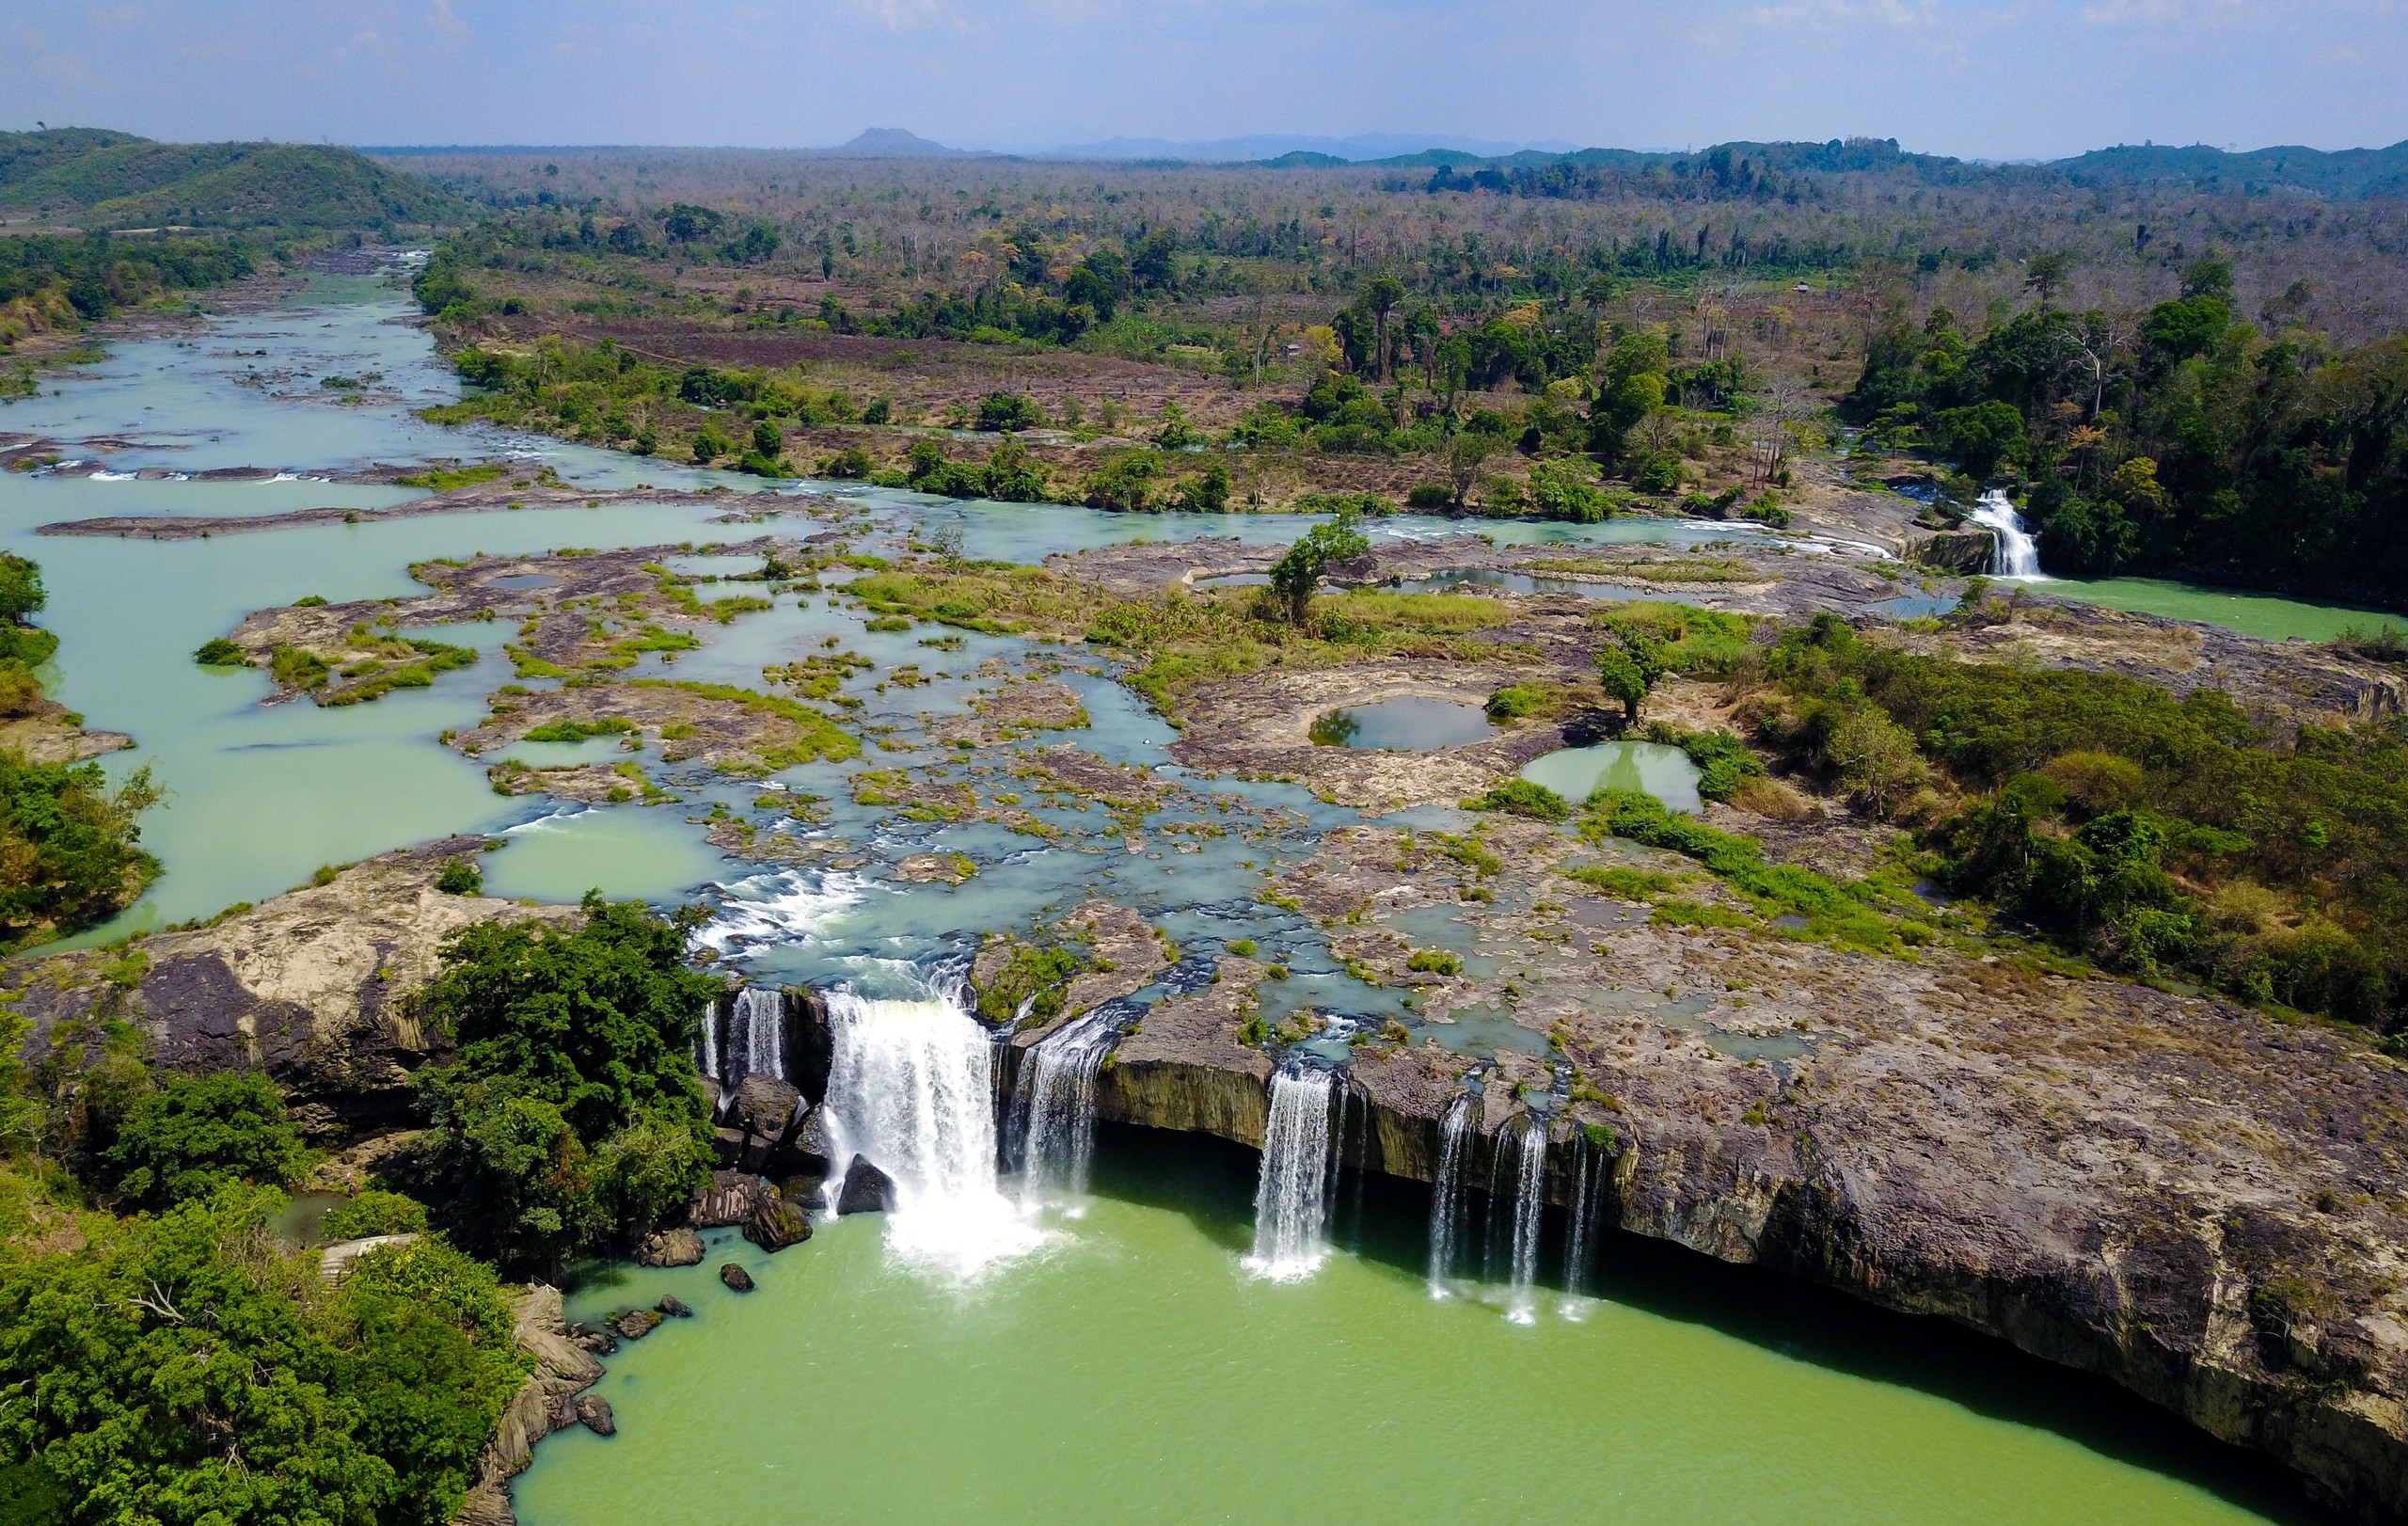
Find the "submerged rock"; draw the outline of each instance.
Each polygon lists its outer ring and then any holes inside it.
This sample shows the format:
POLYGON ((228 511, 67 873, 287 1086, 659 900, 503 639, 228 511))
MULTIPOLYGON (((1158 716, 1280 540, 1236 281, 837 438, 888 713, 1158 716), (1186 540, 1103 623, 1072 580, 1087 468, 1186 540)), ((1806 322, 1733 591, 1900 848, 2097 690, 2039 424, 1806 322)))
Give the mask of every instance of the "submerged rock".
POLYGON ((654 1232, 638 1243, 634 1255, 638 1264, 647 1267, 678 1267, 697 1264, 704 1259, 705 1248, 699 1232, 689 1227, 654 1232))
POLYGON ((730 1263, 721 1264, 719 1270, 720 1280, 731 1291, 741 1293, 754 1291, 755 1283, 747 1271, 738 1264, 730 1263))
POLYGON ((693 1311, 674 1296, 664 1295, 655 1307, 660 1314, 670 1317, 682 1318, 691 1317, 693 1311))
POLYGON ((772 1253, 810 1238, 812 1231, 807 1216, 798 1206, 779 1195, 764 1193, 743 1230, 744 1237, 772 1253))
POLYGON ((611 1407, 606 1399, 588 1392, 578 1399, 575 1407, 576 1419, 595 1434, 606 1437, 615 1435, 615 1423, 611 1407))
POLYGON ((836 1212, 841 1216, 873 1212, 888 1212, 892 1210, 895 1189, 892 1180, 864 1157, 856 1153, 848 1168, 837 1200, 836 1212))

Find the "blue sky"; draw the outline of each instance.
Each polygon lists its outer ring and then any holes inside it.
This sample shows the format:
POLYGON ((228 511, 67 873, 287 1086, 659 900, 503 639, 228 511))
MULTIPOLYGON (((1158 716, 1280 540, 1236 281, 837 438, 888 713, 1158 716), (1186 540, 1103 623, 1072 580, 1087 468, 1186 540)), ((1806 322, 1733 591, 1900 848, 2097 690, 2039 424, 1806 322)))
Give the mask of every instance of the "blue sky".
POLYGON ((1199 139, 1247 134, 1403 132, 1661 149, 1738 138, 1894 136, 1910 149, 1984 157, 2049 157, 2118 141, 2379 146, 2408 136, 2408 0, 812 0, 784 4, 685 0, 128 0, 119 5, 12 0, 0 8, 0 126, 107 125, 171 138, 265 137, 361 143, 596 143, 832 145, 866 125, 902 126, 958 146, 1025 149, 1119 135, 1199 139))

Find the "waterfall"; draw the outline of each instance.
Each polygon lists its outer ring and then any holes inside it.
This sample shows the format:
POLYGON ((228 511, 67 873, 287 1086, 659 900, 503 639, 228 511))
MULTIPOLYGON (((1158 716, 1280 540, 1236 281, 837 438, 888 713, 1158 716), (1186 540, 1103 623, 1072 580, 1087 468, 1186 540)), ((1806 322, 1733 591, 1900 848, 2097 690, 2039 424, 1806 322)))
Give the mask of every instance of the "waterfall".
POLYGON ((1584 1131, 1575 1134, 1576 1182, 1566 1245, 1566 1290, 1576 1296, 1587 1286, 1590 1267, 1594 1258, 1595 1245, 1602 1224, 1603 1192, 1607 1178, 1608 1155, 1592 1144, 1584 1131))
POLYGON ((701 1022, 700 1054, 697 1062, 702 1075, 714 1080, 720 1079, 720 1057, 718 1004, 715 1000, 705 1006, 701 1022))
POLYGON ((783 1049, 784 1002, 781 991, 747 986, 737 993, 730 1023, 728 1081, 740 1081, 746 1074, 762 1073, 783 1079, 784 1075, 783 1049))
POLYGON ((998 1189, 992 1043, 961 1005, 936 993, 918 999, 875 999, 840 990, 827 997, 833 1053, 825 1106, 832 1144, 832 1167, 840 1174, 856 1153, 866 1158, 894 1181, 895 1201, 887 1225, 890 1246, 902 1255, 967 1273, 1035 1247, 1039 1238, 998 1189))
POLYGON ((1244 1264, 1258 1275, 1280 1280, 1299 1280, 1316 1271, 1325 1253, 1323 1223, 1331 1174, 1330 1099, 1335 1078, 1330 1072, 1302 1068, 1275 1073, 1270 1087, 1270 1107, 1256 1200, 1257 1224, 1254 1248, 1244 1264))
POLYGON ((1996 548, 1988 572, 1993 576, 2014 580, 2042 580, 2045 576, 2040 569, 2036 541, 2002 489, 1990 489, 1983 494, 1970 519, 1994 532, 1996 548))
POLYGON ((1516 1323, 1529 1324, 1534 1322, 1534 1290, 1543 1211, 1544 1171, 1546 1149, 1546 1123, 1541 1119, 1526 1117, 1520 1135, 1518 1170, 1513 1211, 1511 1248, 1511 1287, 1507 1316, 1516 1323))
POLYGON ((1429 1285, 1433 1296, 1447 1296, 1465 1191, 1463 1176, 1465 1142, 1468 1135, 1473 1103, 1469 1093, 1457 1095, 1447 1107, 1440 1123, 1438 1158, 1434 1181, 1429 1234, 1430 1248, 1429 1285))
POLYGON ((1093 1148, 1096 1082, 1102 1061, 1118 1036, 1115 1014, 1101 1008, 1046 1036, 1025 1055, 1012 1106, 1012 1132, 1022 1171, 1022 1208, 1032 1211, 1050 1194, 1075 1197, 1085 1194, 1093 1148))

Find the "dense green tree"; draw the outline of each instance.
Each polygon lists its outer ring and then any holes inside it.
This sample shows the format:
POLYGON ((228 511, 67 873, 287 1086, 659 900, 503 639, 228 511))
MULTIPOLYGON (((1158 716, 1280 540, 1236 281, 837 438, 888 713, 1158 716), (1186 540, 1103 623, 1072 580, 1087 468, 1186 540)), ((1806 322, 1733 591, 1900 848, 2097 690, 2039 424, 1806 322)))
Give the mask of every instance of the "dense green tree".
POLYGON ((13 553, 0 553, 0 618, 21 626, 46 606, 46 595, 40 567, 36 563, 13 553))
POLYGON ((429 1170, 443 1221, 465 1244, 511 1264, 556 1262, 626 1218, 613 1203, 654 1214, 687 1192, 706 1168, 710 1143, 706 1107, 692 1059, 703 1017, 721 985, 684 965, 685 927, 632 903, 606 903, 589 895, 576 929, 486 922, 465 929, 445 942, 441 969, 422 1001, 425 1021, 454 1042, 456 1058, 420 1082, 434 1129, 429 1170))
POLYGON ((340 1286, 320 1280, 312 1257, 285 1248, 266 1230, 280 1194, 230 1186, 151 1217, 102 1226, 85 1249, 33 1259, 0 1280, 0 1493, 30 1526, 113 1526, 153 1522, 208 1526, 436 1526, 458 1509, 474 1458, 528 1367, 509 1340, 509 1319, 491 1271, 434 1240, 365 1257, 340 1286))
POLYGON ((186 1200, 205 1197, 225 1183, 235 1182, 281 1187, 297 1177, 307 1158, 298 1133, 286 1119, 282 1099, 271 1082, 256 1073, 219 1072, 202 1075, 174 1075, 135 1104, 122 1121, 103 1161, 113 1194, 129 1208, 158 1210, 186 1200))

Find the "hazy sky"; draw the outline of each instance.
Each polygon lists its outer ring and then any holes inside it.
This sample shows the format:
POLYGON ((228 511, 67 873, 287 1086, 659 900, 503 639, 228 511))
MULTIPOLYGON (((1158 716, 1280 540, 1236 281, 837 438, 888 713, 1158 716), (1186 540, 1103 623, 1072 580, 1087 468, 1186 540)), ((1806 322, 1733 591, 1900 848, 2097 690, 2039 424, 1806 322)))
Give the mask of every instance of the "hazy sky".
POLYGON ((10 0, 0 6, 0 126, 101 124, 171 138, 268 137, 359 143, 650 143, 811 146, 837 143, 865 125, 900 126, 963 147, 1032 148, 1119 135, 1196 139, 1259 133, 1424 132, 1633 147, 1698 147, 1719 139, 1893 135, 1910 149, 1984 157, 2052 156, 2120 141, 2381 146, 2408 135, 2408 0, 133 0, 119 5, 10 0))

